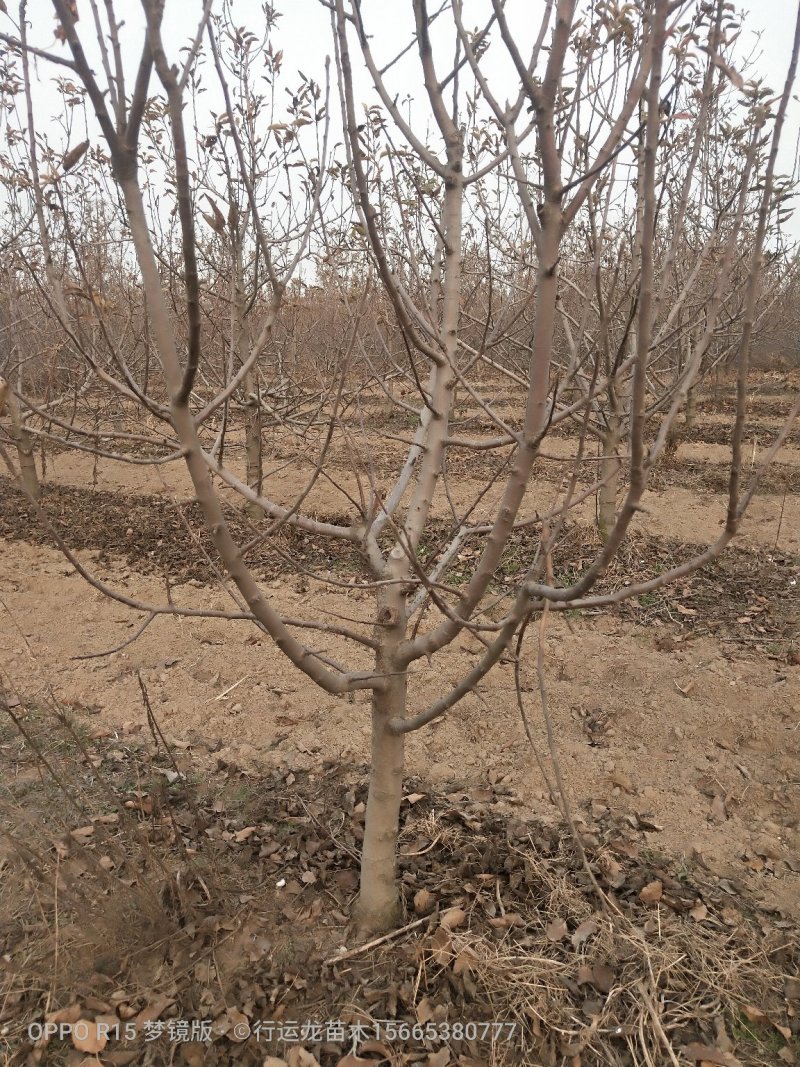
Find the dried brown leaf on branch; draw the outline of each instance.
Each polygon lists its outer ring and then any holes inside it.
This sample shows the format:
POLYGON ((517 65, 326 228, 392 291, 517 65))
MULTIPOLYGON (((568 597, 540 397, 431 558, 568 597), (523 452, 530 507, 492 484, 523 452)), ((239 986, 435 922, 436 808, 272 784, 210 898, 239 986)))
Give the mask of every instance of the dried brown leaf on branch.
POLYGON ((65 172, 67 172, 72 169, 88 150, 90 142, 85 140, 67 152, 64 156, 62 162, 62 166, 65 172))

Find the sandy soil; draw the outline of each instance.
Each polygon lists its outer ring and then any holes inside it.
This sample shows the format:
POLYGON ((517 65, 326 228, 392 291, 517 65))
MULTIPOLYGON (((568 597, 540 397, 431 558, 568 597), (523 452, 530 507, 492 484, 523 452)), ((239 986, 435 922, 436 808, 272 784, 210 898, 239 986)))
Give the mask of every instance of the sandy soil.
MULTIPOLYGON (((187 500, 192 494, 191 481, 180 463, 135 467, 122 463, 103 462, 96 465, 90 455, 69 452, 49 460, 48 478, 59 484, 96 487, 126 493, 164 494, 187 500)), ((719 493, 701 493, 674 484, 664 491, 648 491, 643 501, 645 509, 636 519, 633 527, 647 533, 677 538, 691 544, 709 544, 718 537, 726 512, 727 498, 719 493)), ((741 544, 773 547, 780 528, 780 547, 787 551, 800 552, 800 495, 759 494, 754 500, 741 528, 741 544)), ((335 484, 319 479, 306 500, 306 511, 315 516, 353 514, 352 501, 370 490, 366 476, 359 480, 349 468, 335 470, 335 484)), ((263 492, 280 505, 291 506, 310 475, 309 465, 295 454, 290 463, 282 458, 269 464, 263 492)), ((468 508, 485 491, 486 479, 460 474, 450 482, 450 499, 441 485, 434 500, 433 515, 443 517, 452 515, 451 502, 458 508, 468 508)), ((560 485, 542 478, 532 483, 523 506, 530 510, 547 511, 560 500, 560 485)), ((723 462, 727 454, 723 445, 685 444, 679 449, 679 458, 700 462, 723 462)), ((489 516, 502 492, 502 481, 484 494, 474 514, 478 518, 489 516)), ((594 515, 593 498, 576 507, 572 512, 579 521, 591 523, 594 515)), ((548 443, 548 452, 571 454, 571 442, 557 439, 548 443)), ((782 462, 800 465, 800 449, 785 448, 779 455, 782 462)), ((231 451, 227 461, 236 476, 243 476, 242 454, 231 451)), ((383 492, 392 486, 388 478, 379 476, 376 483, 383 492)))
MULTIPOLYGON (((764 902, 800 915, 800 778, 800 671, 703 639, 673 646, 662 630, 632 626, 607 617, 551 620, 547 667, 554 722, 567 782, 576 805, 593 800, 620 812, 649 812, 664 830, 650 834, 652 846, 707 864, 715 873, 747 884, 764 902)), ((91 727, 125 730, 146 722, 136 675, 141 670, 163 730, 171 737, 197 744, 219 758, 249 768, 266 765, 306 768, 328 756, 356 766, 368 753, 368 707, 364 694, 352 701, 329 696, 315 689, 246 623, 161 618, 127 649, 100 659, 74 660, 118 645, 134 632, 132 613, 84 584, 54 551, 17 542, 0 556, 0 663, 24 698, 37 701, 48 686, 91 727)), ((501 665, 477 693, 467 697, 445 721, 414 734, 408 744, 409 770, 437 784, 454 780, 476 785, 504 775, 521 811, 550 809, 546 788, 522 729, 510 665, 501 665)), ((419 711, 440 695, 475 661, 479 646, 468 636, 443 655, 414 667, 411 706, 419 711)), ((163 599, 163 585, 116 565, 87 560, 97 575, 143 598, 163 599)), ((315 598, 314 608, 360 617, 370 605, 356 593, 315 598)), ((308 594, 277 581, 267 592, 281 610, 296 615, 307 609, 308 594)), ((539 751, 546 751, 532 672, 524 680, 527 707, 539 751)), ((184 602, 222 607, 221 593, 191 585, 183 589, 184 602)), ((318 647, 354 662, 339 640, 325 638, 318 647)))

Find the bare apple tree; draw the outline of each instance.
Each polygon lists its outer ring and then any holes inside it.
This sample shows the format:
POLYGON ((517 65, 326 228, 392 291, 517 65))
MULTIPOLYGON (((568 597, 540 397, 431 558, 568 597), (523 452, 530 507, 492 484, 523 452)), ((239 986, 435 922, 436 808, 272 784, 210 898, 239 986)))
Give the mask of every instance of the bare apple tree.
MULTIPOLYGON (((742 80, 730 57, 730 4, 651 0, 618 9, 566 0, 546 4, 538 26, 493 0, 484 25, 470 29, 460 0, 429 10, 425 0, 407 6, 407 41, 381 43, 358 0, 329 0, 317 11, 330 20, 344 136, 344 158, 327 149, 324 81, 310 82, 290 121, 274 122, 278 156, 263 155, 256 127, 264 103, 242 81, 237 101, 225 88, 253 38, 264 47, 266 23, 232 33, 236 20, 218 21, 208 0, 180 62, 167 54, 160 2, 141 0, 147 26, 134 79, 127 79, 115 2, 90 3, 97 32, 84 29, 70 0, 52 0, 67 55, 51 55, 84 90, 100 126, 135 263, 128 263, 157 366, 146 387, 128 359, 102 365, 101 383, 160 421, 171 452, 185 463, 211 539, 232 588, 236 608, 210 614, 253 621, 312 682, 333 694, 371 693, 371 762, 358 915, 364 933, 389 927, 399 916, 396 855, 406 736, 448 712, 518 643, 531 618, 551 610, 607 605, 664 585, 716 557, 735 536, 765 468, 786 438, 800 399, 745 487, 741 462, 751 332, 763 300, 764 267, 787 191, 775 173, 778 148, 797 63, 799 27, 783 92, 742 80), (738 388, 725 527, 716 541, 684 563, 643 583, 595 592, 643 504, 648 477, 719 333, 720 315, 734 329, 738 388), (247 422, 253 458, 242 478, 222 453, 228 400, 259 392, 255 374, 298 308, 327 307, 333 289, 343 310, 327 319, 341 331, 307 426, 317 450, 308 476, 289 505, 268 496, 254 455, 263 431, 247 422), (218 485, 237 492, 265 538, 286 527, 357 549, 361 563, 349 580, 372 596, 372 611, 360 621, 282 617, 260 587, 234 535, 218 485), (615 487, 603 506, 604 543, 575 582, 559 586, 552 578, 567 520, 605 484, 615 487), (224 102, 208 138, 227 138, 221 183, 215 184, 188 101, 209 56, 224 102), (414 681, 467 629, 483 646, 476 665, 426 706, 418 706, 414 681), (371 433, 403 446, 387 486, 370 460, 354 473, 355 486, 339 486, 329 463, 334 439, 348 448, 360 432, 368 459, 371 433), (158 116, 165 180, 174 194, 173 234, 144 159, 143 125, 158 116), (277 178, 269 166, 306 128, 315 131, 314 151, 296 158, 298 181, 277 178), (320 478, 340 487, 342 506, 334 517, 304 512, 304 503, 320 478), (308 630, 334 635, 354 645, 353 667, 342 664, 297 636, 308 630), (496 582, 509 548, 524 533, 527 556, 510 578, 496 582), (600 477, 585 481, 587 432, 602 441, 600 477), (568 474, 557 490, 541 474, 551 446, 568 474), (281 220, 270 209, 269 181, 289 206, 281 220), (212 357, 225 301, 230 331, 212 357), (579 430, 565 453, 559 434, 570 425, 579 430), (498 383, 513 391, 512 404, 497 401, 498 383), (372 96, 363 102, 358 87, 366 76, 372 96), (616 508, 619 472, 628 483, 616 508), (346 425, 344 407, 359 413, 346 425)), ((63 544, 75 566, 100 589, 146 615, 203 613, 177 603, 143 604, 90 575, 63 544)), ((19 405, 36 414, 36 398, 21 396, 19 405)), ((6 43, 25 51, 20 35, 5 34, 6 43)), ((319 589, 334 579, 307 572, 319 589)))

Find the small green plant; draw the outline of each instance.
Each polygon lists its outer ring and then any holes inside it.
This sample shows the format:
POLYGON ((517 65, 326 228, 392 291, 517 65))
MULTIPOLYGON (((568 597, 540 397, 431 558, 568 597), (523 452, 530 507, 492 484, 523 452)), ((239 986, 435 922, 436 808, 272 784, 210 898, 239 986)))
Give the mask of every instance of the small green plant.
POLYGON ((757 1045, 761 1050, 769 1053, 776 1063, 783 1062, 792 1063, 800 1050, 800 1042, 795 1036, 787 1043, 781 1033, 772 1025, 768 1022, 752 1021, 743 1009, 736 1012, 731 1012, 729 1019, 729 1025, 731 1036, 736 1043, 742 1045, 757 1045), (784 1049, 788 1049, 792 1058, 786 1058, 785 1053, 782 1055, 784 1049))
POLYGON ((658 606, 661 602, 661 597, 660 593, 654 591, 652 592, 646 592, 642 594, 637 598, 640 606, 649 608, 658 606))

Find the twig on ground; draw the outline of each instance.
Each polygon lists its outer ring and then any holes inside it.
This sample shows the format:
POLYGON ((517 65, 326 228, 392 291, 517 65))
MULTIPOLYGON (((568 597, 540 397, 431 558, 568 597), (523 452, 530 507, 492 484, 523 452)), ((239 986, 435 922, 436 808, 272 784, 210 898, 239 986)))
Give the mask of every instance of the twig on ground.
POLYGON ((322 966, 329 966, 360 955, 417 927, 428 921, 430 917, 426 916, 408 924, 346 952, 329 958, 323 962, 322 966))

